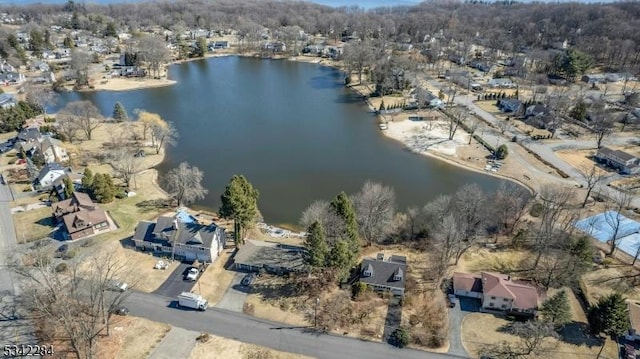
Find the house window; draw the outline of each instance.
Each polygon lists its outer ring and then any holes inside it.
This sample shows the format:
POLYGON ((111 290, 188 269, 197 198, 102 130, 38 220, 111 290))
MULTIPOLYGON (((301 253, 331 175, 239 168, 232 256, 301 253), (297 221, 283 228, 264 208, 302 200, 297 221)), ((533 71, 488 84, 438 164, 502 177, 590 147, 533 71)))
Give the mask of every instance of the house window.
POLYGON ((491 299, 494 300, 497 298, 495 296, 491 296, 491 299))
POLYGON ((505 309, 507 306, 504 304, 502 304, 501 307, 503 309, 505 309))
POLYGON ((489 305, 490 307, 494 307, 494 303, 492 302, 490 302, 489 305))
POLYGON ((510 300, 507 298, 503 298, 504 303, 505 302, 508 302, 510 300))

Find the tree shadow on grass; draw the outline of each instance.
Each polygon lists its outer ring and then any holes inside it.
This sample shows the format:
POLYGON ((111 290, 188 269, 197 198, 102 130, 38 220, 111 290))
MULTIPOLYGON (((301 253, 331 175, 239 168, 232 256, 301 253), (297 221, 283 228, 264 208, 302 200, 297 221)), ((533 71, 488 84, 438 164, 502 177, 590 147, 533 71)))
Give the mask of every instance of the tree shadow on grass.
POLYGON ((598 347, 603 345, 604 339, 598 337, 592 336, 589 332, 589 324, 582 322, 573 321, 565 325, 559 333, 560 339, 564 342, 575 345, 585 345, 589 347, 598 347))

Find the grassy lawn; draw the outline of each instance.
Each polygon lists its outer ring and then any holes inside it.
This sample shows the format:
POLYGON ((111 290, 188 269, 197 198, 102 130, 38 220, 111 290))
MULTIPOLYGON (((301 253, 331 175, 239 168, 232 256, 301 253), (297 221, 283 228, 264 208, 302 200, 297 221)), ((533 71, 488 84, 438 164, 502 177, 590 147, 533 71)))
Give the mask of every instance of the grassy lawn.
POLYGON ((613 261, 617 264, 612 264, 607 267, 603 267, 583 275, 582 282, 586 297, 589 302, 593 304, 597 302, 599 298, 610 294, 616 291, 621 292, 626 298, 634 300, 640 300, 640 288, 637 283, 638 277, 627 279, 622 277, 629 276, 639 276, 640 274, 636 268, 613 261))
POLYGON ((250 344, 243 343, 238 341, 210 335, 208 341, 204 342, 197 342, 195 347, 190 354, 189 359, 206 359, 214 357, 219 358, 254 359, 260 358, 277 359, 305 359, 311 357, 290 353, 278 351, 250 344))
POLYGON ((236 272, 226 270, 224 266, 235 248, 226 248, 215 262, 207 268, 198 281, 199 285, 194 286, 195 291, 201 290, 201 294, 209 301, 209 306, 214 306, 222 297, 235 276, 236 272))
POLYGON ((40 239, 46 237, 53 229, 55 225, 55 221, 52 215, 51 207, 41 208, 17 213, 13 215, 14 224, 16 230, 18 243, 24 243, 40 239))
MULTIPOLYGON (((462 340, 466 349, 472 357, 478 357, 480 351, 484 345, 489 345, 502 342, 513 343, 518 342, 518 338, 504 331, 503 327, 511 322, 491 314, 479 313, 471 313, 465 317, 462 327, 462 340)), ((550 351, 538 356, 531 355, 527 358, 546 358, 553 359, 576 358, 595 358, 600 349, 601 344, 596 341, 585 341, 578 337, 572 337, 558 340, 549 338, 544 340, 550 351)), ((600 358, 605 359, 617 359, 617 347, 614 341, 608 339, 600 358)), ((572 304, 576 302, 572 300, 572 304)))
POLYGON ((146 359, 153 350, 163 339, 170 329, 169 325, 135 317, 126 317, 114 316, 111 332, 111 336, 98 338, 96 358, 109 359, 121 358, 140 359, 146 359))

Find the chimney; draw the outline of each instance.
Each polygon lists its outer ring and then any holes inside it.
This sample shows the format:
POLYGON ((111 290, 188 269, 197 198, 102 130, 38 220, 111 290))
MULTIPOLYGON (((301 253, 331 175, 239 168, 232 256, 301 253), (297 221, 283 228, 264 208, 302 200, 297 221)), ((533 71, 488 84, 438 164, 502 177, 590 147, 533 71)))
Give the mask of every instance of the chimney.
POLYGON ((384 259, 384 253, 378 253, 376 259, 379 261, 383 261, 384 259))

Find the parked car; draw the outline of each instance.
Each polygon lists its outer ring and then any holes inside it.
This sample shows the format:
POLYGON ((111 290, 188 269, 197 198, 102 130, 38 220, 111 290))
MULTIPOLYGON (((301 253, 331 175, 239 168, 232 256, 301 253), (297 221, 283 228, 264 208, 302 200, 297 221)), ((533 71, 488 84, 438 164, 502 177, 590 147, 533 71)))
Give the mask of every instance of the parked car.
POLYGON ((191 267, 187 272, 186 276, 185 277, 186 280, 195 281, 196 281, 200 273, 198 269, 194 267, 191 267))
POLYGON ((0 184, 5 185, 6 183, 2 174, 0 174, 0 184))
POLYGON ((448 297, 449 307, 451 308, 455 307, 456 299, 455 295, 453 294, 448 294, 447 299, 448 297))
POLYGON ((114 309, 110 312, 113 314, 125 316, 129 314, 129 309, 125 307, 118 307, 114 309))
POLYGON ((165 262, 161 260, 154 265, 154 269, 160 269, 164 270, 168 268, 170 264, 165 262))
POLYGON ((254 282, 255 278, 255 274, 252 273, 250 274, 245 275, 241 281, 241 285, 248 286, 252 284, 254 282))
POLYGON ((117 281, 113 281, 111 282, 110 282, 107 288, 108 289, 114 291, 123 292, 127 290, 128 288, 128 284, 124 282, 117 281))
POLYGON ((55 257, 62 257, 68 252, 69 248, 70 247, 66 244, 61 244, 63 245, 59 246, 55 253, 55 257))

